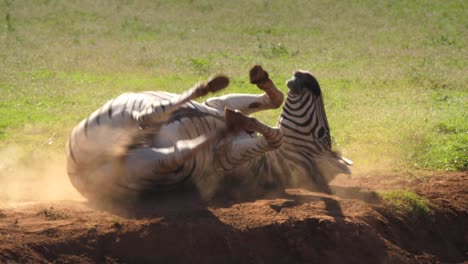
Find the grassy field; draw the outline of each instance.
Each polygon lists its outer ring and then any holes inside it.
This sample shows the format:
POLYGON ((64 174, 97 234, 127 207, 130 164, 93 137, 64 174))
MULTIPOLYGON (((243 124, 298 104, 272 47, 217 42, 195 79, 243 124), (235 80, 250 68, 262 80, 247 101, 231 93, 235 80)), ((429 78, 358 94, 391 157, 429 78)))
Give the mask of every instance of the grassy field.
MULTIPOLYGON (((287 91, 284 82, 297 68, 310 70, 321 83, 335 148, 355 162, 355 171, 466 170, 468 166, 468 66, 468 1, 310 1, 252 0, 229 1, 199 0, 120 1, 88 0, 0 0, 0 156, 0 177, 8 166, 7 158, 14 154, 18 160, 42 160, 50 153, 63 153, 68 134, 73 126, 109 99, 125 91, 160 90, 179 92, 215 73, 224 73, 231 77, 232 83, 225 93, 238 92, 257 93, 256 88, 249 84, 247 74, 252 65, 261 63, 282 90, 287 91)), ((274 125, 280 110, 260 113, 256 116, 274 125)))

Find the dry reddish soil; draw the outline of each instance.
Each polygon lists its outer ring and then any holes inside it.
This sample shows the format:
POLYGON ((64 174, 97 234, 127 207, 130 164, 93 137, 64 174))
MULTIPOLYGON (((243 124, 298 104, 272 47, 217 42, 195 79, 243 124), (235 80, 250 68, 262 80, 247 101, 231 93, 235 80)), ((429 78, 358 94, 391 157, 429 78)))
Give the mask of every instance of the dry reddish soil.
POLYGON ((173 263, 439 263, 458 263, 468 260, 468 172, 411 177, 363 175, 349 179, 341 177, 331 183, 335 194, 331 195, 299 189, 291 189, 282 194, 258 196, 246 199, 202 201, 193 191, 161 195, 140 203, 117 206, 94 205, 87 202, 64 201, 0 208, 0 262, 19 263, 173 263), (389 205, 379 199, 375 191, 406 187, 429 199, 434 214, 423 217, 398 213, 389 205))

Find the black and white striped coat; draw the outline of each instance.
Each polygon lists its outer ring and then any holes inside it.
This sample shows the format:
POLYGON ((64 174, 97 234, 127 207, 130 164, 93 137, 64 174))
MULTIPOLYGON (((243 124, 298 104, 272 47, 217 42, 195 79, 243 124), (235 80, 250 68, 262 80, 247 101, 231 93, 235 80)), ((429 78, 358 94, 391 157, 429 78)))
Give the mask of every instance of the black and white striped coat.
POLYGON ((350 163, 331 151, 330 133, 321 97, 321 91, 314 77, 308 72, 297 71, 288 83, 289 91, 277 128, 268 126, 248 115, 257 111, 279 107, 283 100, 283 96, 260 66, 251 69, 251 82, 266 92, 259 95, 233 94, 208 99, 203 104, 192 100, 198 97, 225 88, 229 80, 221 75, 207 82, 199 84, 181 95, 162 92, 125 93, 111 100, 76 126, 71 133, 67 147, 67 171, 73 185, 87 198, 115 197, 155 190, 161 187, 194 182, 204 193, 211 193, 218 180, 231 175, 251 177, 262 183, 283 186, 300 186, 306 182, 314 182, 323 187, 338 173, 351 173, 346 165, 350 163))

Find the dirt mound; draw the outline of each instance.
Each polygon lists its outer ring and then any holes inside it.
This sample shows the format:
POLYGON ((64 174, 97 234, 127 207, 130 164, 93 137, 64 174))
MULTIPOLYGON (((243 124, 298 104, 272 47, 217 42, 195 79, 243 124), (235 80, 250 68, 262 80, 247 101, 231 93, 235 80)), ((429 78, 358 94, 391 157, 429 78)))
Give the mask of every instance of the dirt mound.
POLYGON ((468 173, 452 173, 410 180, 398 177, 363 176, 352 179, 339 178, 332 185, 336 195, 326 195, 299 189, 289 190, 284 194, 240 201, 222 201, 202 202, 194 193, 180 193, 176 195, 163 195, 143 204, 119 206, 99 206, 83 202, 66 201, 35 204, 13 208, 0 208, 0 261, 78 263, 138 263, 142 262, 161 263, 361 263, 403 263, 460 262, 467 260, 468 236, 466 225, 468 221, 468 173), (397 212, 374 193, 378 186, 383 189, 398 188, 409 188, 429 199, 433 213, 424 217, 397 212))

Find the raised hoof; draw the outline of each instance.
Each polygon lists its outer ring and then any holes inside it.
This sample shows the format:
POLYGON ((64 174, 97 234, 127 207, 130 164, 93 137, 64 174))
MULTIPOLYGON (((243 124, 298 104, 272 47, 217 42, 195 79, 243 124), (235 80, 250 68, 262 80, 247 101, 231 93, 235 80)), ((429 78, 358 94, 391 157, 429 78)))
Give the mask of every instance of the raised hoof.
POLYGON ((222 75, 218 75, 214 77, 207 82, 207 87, 210 93, 211 92, 216 92, 221 90, 225 88, 229 85, 229 78, 226 76, 222 75))
POLYGON ((266 92, 269 97, 271 101, 271 107, 276 108, 280 107, 284 100, 284 96, 282 92, 278 89, 276 87, 273 82, 269 78, 269 76, 267 72, 263 70, 263 68, 259 65, 255 65, 250 71, 250 82, 257 85, 260 89, 266 92))
POLYGON ((229 78, 223 75, 219 75, 214 77, 206 82, 198 83, 191 97, 192 99, 204 96, 211 92, 216 92, 221 90, 227 87, 229 83, 229 78))
POLYGON ((269 76, 267 72, 259 65, 255 65, 250 71, 249 73, 250 81, 253 84, 259 85, 268 81, 269 80, 269 76))
POLYGON ((245 115, 241 112, 237 110, 233 110, 228 108, 225 108, 225 120, 228 131, 234 133, 238 133, 242 131, 245 131, 249 133, 253 133, 254 129, 253 128, 255 123, 255 119, 247 116, 245 115))

